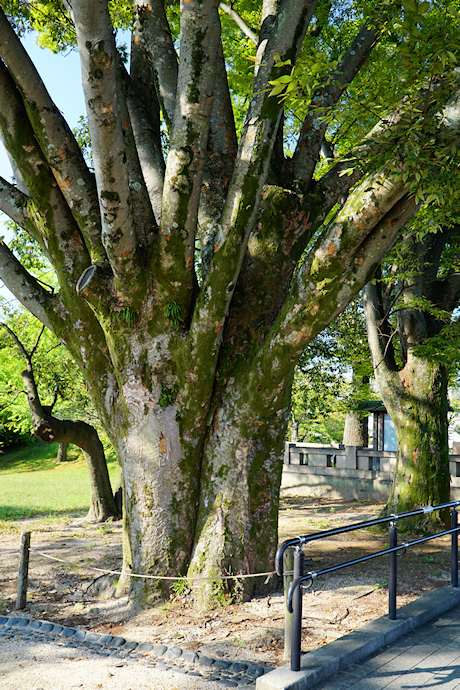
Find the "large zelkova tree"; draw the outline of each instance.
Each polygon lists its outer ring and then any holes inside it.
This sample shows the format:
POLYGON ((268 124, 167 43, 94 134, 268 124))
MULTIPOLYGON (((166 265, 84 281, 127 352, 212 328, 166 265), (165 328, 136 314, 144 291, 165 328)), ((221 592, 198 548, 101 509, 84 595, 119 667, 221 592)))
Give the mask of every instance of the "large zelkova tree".
POLYGON ((436 232, 408 233, 402 238, 395 264, 378 279, 368 284, 365 289, 364 299, 369 342, 372 353, 376 381, 383 401, 395 425, 398 444, 397 460, 392 492, 385 510, 391 512, 402 512, 423 505, 432 505, 448 502, 450 497, 450 481, 448 439, 448 371, 458 358, 458 337, 455 310, 460 302, 460 225, 453 222, 436 232))
MULTIPOLYGON (((0 130, 27 193, 2 179, 0 208, 32 236, 54 267, 60 289, 50 292, 27 271, 4 243, 0 244, 0 276, 17 298, 64 343, 80 367, 102 423, 120 459, 124 474, 124 583, 138 601, 150 596, 156 581, 130 578, 128 574, 218 576, 271 570, 277 537, 278 497, 293 370, 306 345, 341 312, 368 279, 424 197, 414 194, 415 161, 426 139, 439 145, 423 150, 423 175, 438 174, 436 152, 457 144, 459 115, 455 72, 458 19, 445 4, 376 2, 331 3, 314 0, 268 0, 222 6, 215 0, 114 2, 112 20, 106 0, 55 1, 38 5, 4 1, 0 21, 0 130), (89 168, 72 132, 51 99, 16 35, 31 21, 46 26, 51 43, 60 34, 56 26, 62 19, 62 45, 74 41, 80 55, 94 170, 89 168), (116 48, 113 24, 120 16, 133 18, 129 71, 116 48), (407 150, 393 153, 399 141, 408 140, 407 150)), ((222 586, 217 580, 198 585, 205 600, 222 586)))

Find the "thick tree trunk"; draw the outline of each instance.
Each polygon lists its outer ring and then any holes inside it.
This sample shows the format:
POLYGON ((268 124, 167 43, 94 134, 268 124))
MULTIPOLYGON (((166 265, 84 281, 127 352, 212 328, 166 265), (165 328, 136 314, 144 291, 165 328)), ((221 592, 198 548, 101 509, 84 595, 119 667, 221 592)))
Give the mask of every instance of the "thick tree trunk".
POLYGON ((390 514, 408 511, 420 506, 441 504, 450 500, 450 479, 448 454, 447 389, 447 375, 444 365, 419 358, 412 357, 400 375, 403 385, 399 393, 393 389, 392 395, 383 395, 386 407, 395 424, 398 446, 397 462, 392 491, 386 509, 390 514))
POLYGON ((140 604, 168 589, 170 584, 161 580, 134 578, 129 575, 188 575, 196 599, 203 606, 230 596, 247 594, 264 581, 266 577, 226 582, 219 578, 222 574, 237 575, 272 571, 277 541, 278 504, 285 436, 289 412, 290 392, 289 376, 275 387, 262 386, 251 367, 236 366, 229 377, 204 404, 199 399, 197 386, 191 386, 188 397, 185 389, 175 394, 176 385, 167 363, 163 340, 150 342, 147 338, 141 351, 132 348, 129 362, 134 369, 146 365, 146 358, 155 375, 144 388, 138 378, 134 388, 133 379, 123 387, 124 401, 112 409, 113 424, 111 439, 122 463, 124 476, 124 574, 119 583, 118 595, 129 589, 131 597, 140 604), (194 582, 194 577, 211 579, 194 582))
POLYGON ((119 595, 128 587, 133 600, 144 603, 164 589, 161 579, 157 581, 129 577, 130 573, 142 575, 173 575, 184 573, 192 547, 199 476, 197 470, 190 476, 185 452, 182 446, 180 429, 176 419, 178 408, 174 405, 170 405, 159 411, 138 409, 135 416, 131 408, 129 427, 121 438, 112 438, 123 467, 124 572, 118 591, 119 595))
MULTIPOLYGON (((290 402, 290 381, 285 381, 275 389, 252 387, 244 374, 237 383, 232 376, 232 383, 214 414, 204 453, 199 508, 192 561, 188 572, 189 576, 199 575, 211 578, 221 573, 231 575, 271 572, 278 538, 279 491, 290 402)), ((194 588, 195 599, 205 605, 215 597, 220 600, 230 592, 246 596, 265 582, 266 576, 232 581, 211 580, 197 583, 194 588)))
MULTIPOLYGON (((394 423, 398 442, 397 461, 392 492, 384 512, 391 513, 407 512, 415 508, 448 502, 450 495, 450 479, 448 450, 447 391, 447 370, 444 365, 417 352, 417 346, 421 346, 427 338, 439 331, 440 327, 427 313, 417 309, 399 310, 398 315, 398 331, 403 361, 403 367, 397 367, 393 346, 390 325, 387 320, 388 307, 385 303, 381 283, 366 285, 364 302, 369 341, 377 385, 384 404, 394 423)), ((423 280, 423 270, 405 289, 404 298, 409 302, 417 289, 431 288, 431 284, 423 280)), ((439 514, 434 513, 424 518, 423 523, 439 522, 439 514)), ((418 246, 418 257, 422 266, 424 259, 423 247, 418 246)), ((441 520, 445 521, 446 516, 442 515, 441 520)))

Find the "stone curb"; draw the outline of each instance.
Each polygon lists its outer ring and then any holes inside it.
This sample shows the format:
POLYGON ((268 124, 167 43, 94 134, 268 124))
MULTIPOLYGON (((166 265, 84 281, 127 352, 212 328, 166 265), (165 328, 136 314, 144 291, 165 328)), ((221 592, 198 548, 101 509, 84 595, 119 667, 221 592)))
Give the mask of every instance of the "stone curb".
POLYGON ((232 662, 222 659, 216 659, 174 646, 170 647, 161 644, 139 643, 117 636, 88 632, 82 629, 67 627, 44 620, 37 620, 19 616, 0 615, 0 639, 9 639, 16 636, 26 640, 34 640, 47 641, 67 647, 83 647, 99 655, 132 662, 142 662, 159 670, 169 670, 203 678, 209 681, 215 681, 226 687, 233 687, 242 690, 254 690, 256 679, 274 669, 262 666, 256 662, 232 662))
POLYGON ((277 668, 257 679, 256 690, 306 690, 325 680, 338 671, 360 661, 406 634, 445 612, 460 602, 460 588, 454 588, 449 585, 433 591, 397 610, 397 620, 393 621, 384 616, 328 644, 301 657, 301 670, 297 672, 291 671, 289 664, 277 668))

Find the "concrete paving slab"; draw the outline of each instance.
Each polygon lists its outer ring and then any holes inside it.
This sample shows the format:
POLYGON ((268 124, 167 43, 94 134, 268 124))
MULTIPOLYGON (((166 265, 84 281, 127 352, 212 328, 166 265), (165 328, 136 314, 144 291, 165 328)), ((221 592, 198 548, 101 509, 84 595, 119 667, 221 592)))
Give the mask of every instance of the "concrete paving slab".
MULTIPOLYGON (((390 621, 386 615, 319 649, 301 656, 301 670, 297 672, 291 671, 289 664, 278 668, 257 679, 256 690, 307 690, 326 680, 335 674, 364 659, 373 653, 398 640, 425 623, 444 613, 460 602, 460 589, 447 586, 431 592, 398 610, 398 617, 396 621, 390 621)), ((358 690, 381 689, 392 683, 397 681, 397 676, 407 669, 397 668, 412 663, 403 659, 403 652, 410 650, 401 648, 401 653, 387 660, 389 676, 384 677, 381 672, 377 685, 370 677, 362 677, 356 680, 358 690)), ((415 643, 421 645, 418 651, 410 651, 414 666, 431 654, 432 648, 423 646, 428 639, 423 631, 415 643)), ((441 644, 447 644, 456 637, 455 623, 453 618, 448 618, 442 631, 445 636, 441 644), (446 630, 451 624, 454 638, 450 638, 446 630)), ((341 682, 341 674, 335 678, 341 682)))

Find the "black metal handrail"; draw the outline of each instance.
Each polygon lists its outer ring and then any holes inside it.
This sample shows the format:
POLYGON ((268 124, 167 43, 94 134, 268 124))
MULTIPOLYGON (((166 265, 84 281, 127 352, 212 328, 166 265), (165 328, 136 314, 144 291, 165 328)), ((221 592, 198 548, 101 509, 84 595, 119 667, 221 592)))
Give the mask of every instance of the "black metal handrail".
POLYGON ((341 527, 296 537, 283 541, 278 547, 275 559, 275 568, 278 575, 282 576, 284 571, 283 564, 283 556, 286 549, 293 546, 301 546, 315 540, 321 539, 351 531, 399 520, 409 517, 424 514, 428 514, 435 511, 460 505, 460 501, 445 503, 434 507, 430 506, 399 514, 382 517, 366 521, 355 523, 341 527))
POLYGON ((397 555, 403 555, 408 548, 450 534, 452 538, 451 545, 451 582, 453 587, 458 587, 458 532, 459 532, 457 508, 460 504, 460 500, 434 506, 430 506, 404 513, 375 519, 316 533, 297 537, 292 539, 286 540, 279 545, 276 556, 276 569, 278 574, 282 575, 284 571, 283 562, 283 556, 287 548, 295 547, 293 580, 289 587, 286 602, 288 611, 294 614, 292 620, 291 651, 291 670, 300 671, 302 599, 301 585, 307 582, 310 586, 317 577, 388 554, 390 558, 389 569, 389 620, 396 620, 397 560, 397 555), (303 545, 316 540, 380 524, 385 523, 390 523, 390 547, 359 558, 350 560, 322 570, 317 572, 310 572, 304 575, 304 554, 302 550, 303 545), (418 515, 430 513, 447 508, 452 508, 450 529, 409 542, 397 545, 397 521, 406 518, 418 515))

